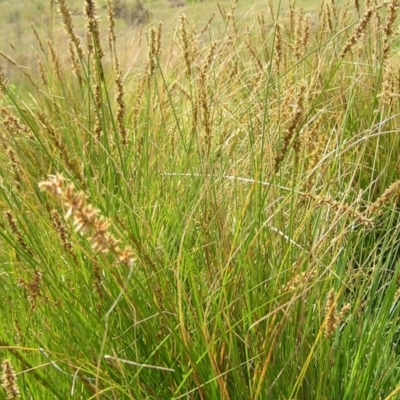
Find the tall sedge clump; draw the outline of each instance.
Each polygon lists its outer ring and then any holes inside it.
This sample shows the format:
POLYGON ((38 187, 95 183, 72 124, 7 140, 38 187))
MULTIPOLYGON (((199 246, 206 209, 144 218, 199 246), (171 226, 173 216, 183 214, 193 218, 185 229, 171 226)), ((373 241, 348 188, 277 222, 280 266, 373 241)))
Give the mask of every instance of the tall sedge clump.
POLYGON ((43 190, 53 194, 61 200, 67 209, 65 218, 71 217, 77 233, 84 233, 88 234, 92 243, 93 250, 103 254, 110 253, 117 256, 119 263, 129 267, 133 267, 134 260, 132 251, 129 248, 121 249, 119 245, 119 241, 109 232, 110 224, 107 220, 98 216, 99 211, 89 204, 87 204, 86 197, 83 192, 77 192, 72 184, 65 185, 64 178, 60 175, 49 177, 49 180, 39 183, 39 187, 43 190))
POLYGON ((17 382, 17 377, 10 360, 4 360, 2 363, 2 368, 1 385, 5 392, 6 396, 6 400, 14 400, 20 398, 20 391, 17 382))

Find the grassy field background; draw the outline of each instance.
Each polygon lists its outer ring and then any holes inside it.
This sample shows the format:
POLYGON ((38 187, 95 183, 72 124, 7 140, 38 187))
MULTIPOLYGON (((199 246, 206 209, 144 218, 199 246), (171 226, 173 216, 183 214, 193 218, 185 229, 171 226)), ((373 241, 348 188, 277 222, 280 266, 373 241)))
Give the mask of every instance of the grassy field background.
POLYGON ((143 27, 133 25, 108 2, 100 3, 59 1, 1 2, 0 141, 0 298, 2 321, 0 325, 1 395, 7 399, 305 399, 398 399, 400 394, 399 322, 400 244, 400 156, 400 71, 398 67, 399 1, 293 3, 185 3, 180 9, 158 1, 145 3, 152 16, 143 27))
MULTIPOLYGON (((124 69, 137 68, 141 66, 147 52, 137 48, 138 40, 146 33, 146 29, 162 20, 165 37, 171 39, 176 35, 176 30, 180 13, 185 13, 193 25, 204 26, 213 14, 219 14, 219 9, 217 3, 213 1, 180 1, 156 0, 139 2, 149 13, 149 20, 141 24, 136 23, 138 0, 116 0, 113 4, 122 4, 122 13, 115 19, 116 24, 115 31, 118 38, 118 48, 124 69)), ((43 38, 50 39, 58 46, 66 49, 66 41, 57 11, 57 2, 53 0, 20 1, 4 0, 0 3, 0 50, 12 56, 13 60, 23 67, 31 66, 36 64, 35 52, 31 49, 36 47, 36 39, 32 32, 31 24, 43 38)), ((236 14, 241 25, 249 27, 253 26, 258 16, 263 14, 268 22, 268 27, 272 29, 272 22, 267 2, 257 2, 241 1, 236 4, 236 14)), ((78 33, 85 36, 85 20, 83 14, 84 2, 80 0, 71 0, 69 4, 78 33)), ((106 1, 100 1, 98 5, 98 14, 101 19, 101 23, 105 31, 107 24, 107 8, 106 1)), ((308 0, 302 0, 299 4, 316 19, 319 6, 308 0)), ((226 27, 220 18, 214 18, 212 24, 215 30, 221 34, 226 27)), ((231 1, 223 0, 219 3, 229 11, 231 6, 231 1)), ((16 70, 6 63, 4 67, 8 74, 13 74, 16 70)), ((288 10, 288 4, 283 4, 280 8, 280 13, 287 14, 288 10)), ((274 0, 276 9, 280 3, 274 0)))

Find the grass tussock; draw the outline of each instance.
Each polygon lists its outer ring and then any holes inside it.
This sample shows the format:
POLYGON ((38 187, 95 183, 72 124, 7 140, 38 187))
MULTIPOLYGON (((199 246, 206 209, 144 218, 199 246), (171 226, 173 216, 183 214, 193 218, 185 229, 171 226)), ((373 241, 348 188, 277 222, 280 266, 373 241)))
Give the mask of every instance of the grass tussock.
POLYGON ((113 2, 107 0, 107 19, 99 20, 95 1, 85 1, 85 36, 77 33, 67 1, 57 0, 60 22, 65 27, 65 52, 33 30, 37 44, 29 71, 1 52, 3 62, 12 65, 20 79, 11 82, 0 68, 0 212, 2 325, 0 339, 3 362, 2 385, 6 398, 180 399, 396 399, 400 393, 399 330, 400 235, 399 180, 400 73, 396 49, 399 41, 398 1, 340 4, 323 0, 317 13, 310 14, 292 1, 288 5, 268 3, 272 18, 261 15, 249 28, 236 15, 236 2, 228 10, 220 3, 205 26, 196 26, 182 13, 171 37, 165 32, 161 23, 147 30, 147 61, 133 69, 118 51, 113 2))

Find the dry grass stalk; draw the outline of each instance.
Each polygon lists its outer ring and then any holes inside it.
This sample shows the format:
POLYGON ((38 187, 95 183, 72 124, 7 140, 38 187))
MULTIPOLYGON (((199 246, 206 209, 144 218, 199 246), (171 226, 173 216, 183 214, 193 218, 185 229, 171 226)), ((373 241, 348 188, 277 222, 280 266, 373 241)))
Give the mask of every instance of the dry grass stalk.
POLYGON ((211 147, 211 128, 210 115, 208 101, 207 89, 206 84, 207 77, 206 68, 205 70, 206 65, 205 64, 200 68, 198 82, 198 90, 199 102, 204 130, 203 143, 205 144, 206 154, 209 155, 211 147))
POLYGON ((75 53, 72 42, 70 40, 68 44, 69 53, 72 64, 73 69, 75 73, 78 78, 80 85, 82 84, 82 75, 81 68, 79 62, 79 61, 76 56, 75 53))
MULTIPOLYGON (((209 155, 211 147, 211 122, 209 106, 208 102, 207 87, 207 60, 201 67, 199 72, 198 83, 199 108, 201 109, 201 114, 203 125, 204 130, 203 141, 206 155, 209 155)), ((197 114, 195 118, 197 119, 197 114)))
POLYGON ((159 60, 161 56, 161 52, 162 46, 161 48, 162 34, 162 29, 163 23, 160 21, 158 24, 156 34, 156 38, 155 42, 156 42, 155 50, 155 54, 158 60, 159 60))
POLYGON ((274 7, 273 0, 268 0, 268 5, 270 13, 271 19, 272 17, 272 22, 274 23, 276 22, 275 19, 274 7))
POLYGON ((297 60, 300 60, 303 54, 302 48, 303 36, 304 11, 302 6, 301 6, 297 14, 297 18, 295 27, 294 38, 294 53, 297 60))
POLYGON ((214 56, 215 51, 217 44, 216 42, 213 42, 207 54, 206 60, 204 62, 202 68, 206 71, 209 69, 212 63, 214 56))
POLYGON ((360 15, 360 4, 359 0, 355 0, 354 4, 355 6, 355 8, 358 14, 360 15))
POLYGON ((382 61, 384 62, 387 58, 389 54, 390 50, 390 39, 393 32, 393 27, 397 17, 397 11, 399 7, 399 0, 391 0, 388 5, 389 8, 387 13, 385 25, 383 30, 384 34, 383 45, 383 50, 382 61))
MULTIPOLYGON (((259 28, 258 41, 261 47, 263 47, 266 54, 268 54, 268 49, 266 45, 267 43, 267 37, 268 31, 265 19, 264 13, 261 12, 257 17, 258 26, 259 28)), ((274 25, 275 27, 276 23, 274 20, 274 25)), ((267 56, 267 59, 269 59, 269 56, 267 56)))
POLYGON ((337 326, 336 309, 336 296, 335 292, 332 288, 328 293, 327 300, 325 310, 325 337, 327 338, 331 337, 337 326))
POLYGON ((231 25, 233 28, 234 33, 236 37, 238 36, 238 32, 237 28, 236 23, 235 13, 237 5, 237 0, 232 0, 231 5, 231 13, 227 14, 227 23, 231 25))
POLYGON ((5 75, 4 74, 3 67, 2 69, 0 64, 0 90, 1 92, 5 92, 7 89, 7 80, 5 75))
POLYGON ((37 299, 40 295, 40 288, 42 280, 42 274, 36 269, 35 269, 33 278, 32 279, 28 284, 23 285, 23 286, 27 293, 27 297, 29 301, 30 305, 30 309, 35 312, 37 305, 37 299))
MULTIPOLYGON (((288 151, 291 144, 297 142, 295 136, 299 126, 304 113, 304 98, 306 86, 303 82, 297 95, 296 103, 295 105, 290 124, 283 138, 283 142, 281 148, 279 152, 275 158, 275 170, 276 174, 279 171, 281 163, 285 157, 288 151)), ((297 149, 297 144, 295 146, 297 149)))
POLYGON ((337 20, 338 14, 337 6, 336 5, 335 0, 331 0, 331 4, 332 10, 335 20, 337 20))
POLYGON ((328 26, 330 34, 331 33, 333 33, 333 23, 330 8, 328 3, 324 3, 326 4, 325 8, 324 19, 324 25, 327 26, 328 26))
POLYGON ((11 64, 17 67, 18 67, 18 65, 16 61, 6 54, 4 52, 0 51, 0 55, 11 64))
POLYGON ((342 213, 347 215, 354 219, 358 222, 367 226, 368 227, 373 227, 373 221, 361 213, 356 210, 356 209, 345 203, 341 203, 329 197, 325 197, 314 195, 310 193, 306 193, 304 198, 313 199, 318 204, 325 204, 332 208, 334 211, 342 213))
POLYGON ((9 109, 2 107, 4 108, 0 108, 0 112, 4 117, 2 121, 2 122, 11 134, 17 136, 26 136, 24 135, 30 136, 30 132, 28 127, 23 124, 20 123, 18 118, 14 115, 13 115, 9 109))
POLYGON ((144 93, 146 87, 145 82, 147 78, 146 74, 142 79, 139 80, 138 86, 136 92, 137 92, 135 104, 133 109, 132 118, 132 123, 133 129, 137 129, 138 127, 138 123, 140 114, 140 110, 144 93))
POLYGON ((348 40, 346 44, 341 52, 339 56, 342 60, 346 55, 347 53, 351 51, 352 47, 359 41, 362 35, 365 31, 369 22, 370 21, 373 14, 373 9, 369 8, 366 12, 361 20, 357 26, 354 33, 348 40))
POLYGON ((289 3, 289 25, 292 29, 296 26, 295 22, 296 6, 296 0, 290 0, 289 3))
POLYGON ((94 112, 95 116, 94 127, 94 133, 97 140, 97 142, 99 142, 101 138, 103 131, 102 125, 101 110, 102 109, 101 90, 101 89, 99 84, 97 80, 94 84, 94 112))
POLYGON ((142 23, 139 27, 138 40, 138 49, 142 48, 141 47, 142 40, 143 36, 143 26, 142 23))
POLYGON ((47 83, 46 72, 43 64, 40 58, 38 53, 36 51, 36 57, 39 70, 39 72, 43 83, 46 87, 47 83))
POLYGON ((72 243, 68 240, 68 237, 67 230, 64 224, 62 223, 61 218, 57 210, 53 210, 50 212, 50 216, 53 226, 53 227, 57 234, 62 245, 67 252, 74 256, 75 254, 74 252, 72 243))
POLYGON ((344 318, 351 308, 350 304, 345 304, 338 314, 336 306, 337 302, 337 297, 334 289, 331 289, 327 296, 327 300, 325 310, 325 320, 324 324, 325 336, 326 338, 330 338, 344 319, 344 318))
POLYGON ((6 400, 14 400, 20 398, 20 391, 17 382, 17 377, 10 360, 4 360, 2 363, 2 368, 1 385, 4 389, 6 394, 6 400))
POLYGON ((128 136, 127 131, 124 125, 124 118, 126 109, 124 99, 124 91, 122 78, 121 71, 118 70, 116 80, 115 78, 116 88, 116 97, 117 119, 117 126, 120 134, 122 138, 122 144, 125 145, 128 143, 128 136))
POLYGON ((94 278, 94 282, 93 284, 97 293, 98 293, 100 299, 100 303, 97 304, 97 307, 100 312, 101 304, 101 303, 104 297, 104 293, 103 282, 101 271, 99 264, 95 261, 94 260, 93 272, 94 278))
POLYGON ((387 62, 384 74, 382 81, 382 86, 381 93, 377 96, 381 99, 382 103, 391 106, 393 102, 393 100, 399 96, 396 92, 396 80, 394 72, 394 68, 391 62, 387 62))
POLYGON ((36 83, 36 79, 35 81, 30 74, 24 70, 22 71, 24 75, 25 76, 26 76, 32 85, 35 89, 39 89, 39 88, 36 83))
POLYGON ((247 37, 246 44, 246 46, 250 52, 255 63, 259 71, 263 71, 263 65, 260 59, 255 51, 251 45, 250 41, 247 37))
POLYGON ((281 24, 277 23, 275 26, 275 31, 274 52, 274 62, 275 72, 278 76, 279 74, 282 61, 282 28, 281 24))
POLYGON ((10 163, 13 173, 13 179, 15 184, 15 188, 20 191, 22 185, 21 172, 20 165, 16 158, 15 152, 10 148, 7 145, 6 152, 10 159, 10 163))
POLYGON ((130 248, 121 249, 118 241, 109 231, 110 223, 102 217, 98 217, 99 211, 90 204, 87 204, 86 197, 83 192, 77 192, 73 184, 65 184, 64 179, 61 175, 52 176, 46 181, 39 183, 39 187, 43 190, 48 192, 56 196, 63 202, 67 209, 65 218, 71 217, 77 233, 84 233, 88 234, 94 251, 103 254, 110 253, 116 256, 120 263, 129 267, 133 267, 134 261, 133 254, 130 248))
POLYGON ((104 57, 104 53, 102 49, 101 43, 101 39, 99 22, 99 18, 96 12, 96 5, 94 0, 85 0, 84 15, 87 21, 87 29, 88 45, 89 53, 96 57, 98 61, 99 60, 104 57))
POLYGON ((227 18, 227 14, 224 6, 218 1, 217 0, 217 5, 220 13, 224 21, 226 22, 227 18))
POLYGON ((39 121, 41 122, 51 141, 56 148, 59 152, 65 164, 76 177, 83 183, 83 177, 80 171, 79 167, 75 161, 70 158, 70 153, 68 149, 61 139, 57 137, 56 133, 55 133, 54 129, 43 113, 39 113, 37 116, 39 121))
POLYGON ((25 251, 27 251, 32 257, 33 253, 31 249, 30 249, 26 243, 14 217, 11 211, 10 210, 5 212, 5 214, 9 227, 10 225, 11 231, 15 237, 17 242, 21 248, 25 251))
POLYGON ((279 292, 283 294, 287 292, 299 289, 302 290, 304 289, 304 285, 310 284, 314 279, 316 276, 316 270, 314 269, 310 269, 310 270, 300 273, 295 274, 290 280, 290 281, 285 284, 279 292))
POLYGON ((156 40, 157 32, 155 27, 151 27, 149 37, 148 59, 148 76, 149 78, 154 75, 154 74, 156 67, 157 44, 156 40))
POLYGON ((206 32, 209 28, 212 22, 215 17, 216 14, 214 12, 207 22, 201 31, 200 30, 200 35, 201 35, 206 32))
MULTIPOLYGON (((324 135, 320 133, 321 125, 321 119, 320 116, 315 122, 314 120, 313 126, 309 130, 305 139, 304 144, 304 148, 308 150, 307 159, 309 160, 308 165, 308 170, 310 173, 305 183, 305 187, 310 188, 312 184, 313 177, 317 171, 314 170, 320 160, 325 148, 326 144, 328 138, 324 135)), ((307 188, 306 191, 310 191, 307 188)))
MULTIPOLYGON (((203 139, 205 145, 207 156, 209 154, 211 147, 211 122, 207 91, 207 72, 211 65, 213 59, 214 53, 216 46, 216 41, 211 46, 205 60, 201 66, 199 72, 198 83, 198 87, 199 105, 201 110, 202 120, 205 131, 203 139)), ((197 106, 194 112, 196 114, 193 119, 194 122, 197 118, 197 106)))
POLYGON ((400 196, 400 180, 397 180, 390 185, 379 198, 368 207, 366 213, 367 215, 371 216, 375 214, 379 214, 382 210, 383 206, 384 206, 389 203, 392 199, 397 200, 400 196))
POLYGON ((306 14, 303 19, 302 38, 300 45, 301 45, 301 48, 303 55, 304 56, 307 50, 309 40, 310 36, 310 18, 311 18, 310 14, 306 14))
POLYGON ((41 50, 44 55, 45 53, 45 52, 43 44, 38 33, 35 28, 33 24, 31 24, 31 29, 32 29, 38 43, 41 50))
POLYGON ((61 67, 60 64, 59 59, 56 53, 52 43, 51 40, 47 40, 48 47, 49 51, 54 67, 54 69, 56 73, 57 78, 61 83, 62 79, 61 67))
POLYGON ((107 0, 107 16, 109 21, 108 34, 108 39, 109 47, 111 52, 115 51, 115 47, 116 37, 114 29, 115 28, 115 24, 114 9, 111 0, 107 0))
POLYGON ((349 26, 350 22, 349 20, 351 16, 351 13, 349 12, 350 4, 344 5, 341 9, 339 21, 339 26, 343 28, 349 26))
POLYGON ((398 69, 397 67, 397 72, 396 76, 397 75, 395 80, 397 81, 395 83, 396 87, 396 91, 399 95, 400 93, 400 66, 398 69))
POLYGON ((103 132, 101 124, 100 119, 97 113, 96 113, 95 117, 94 126, 94 135, 98 145, 100 141, 103 133, 103 132))
POLYGON ((189 38, 189 34, 187 30, 187 19, 185 15, 186 14, 181 13, 179 18, 180 20, 180 36, 182 43, 183 49, 183 55, 185 63, 185 69, 186 77, 190 77, 192 73, 192 55, 191 42, 189 38))
POLYGON ((68 37, 74 44, 78 53, 79 58, 82 59, 83 57, 83 53, 81 41, 80 37, 75 34, 71 16, 72 14, 67 4, 66 0, 57 0, 59 14, 61 15, 64 27, 68 37))

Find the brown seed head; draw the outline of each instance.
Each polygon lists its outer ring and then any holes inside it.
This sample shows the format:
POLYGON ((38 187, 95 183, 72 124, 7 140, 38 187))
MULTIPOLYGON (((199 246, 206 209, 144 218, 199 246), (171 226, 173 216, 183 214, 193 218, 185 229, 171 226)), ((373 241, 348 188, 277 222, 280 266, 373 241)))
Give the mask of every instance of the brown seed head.
POLYGON ((14 400, 20 397, 20 393, 19 388, 17 382, 17 377, 10 360, 4 360, 2 363, 2 368, 1 385, 4 389, 6 393, 6 400, 14 400))

